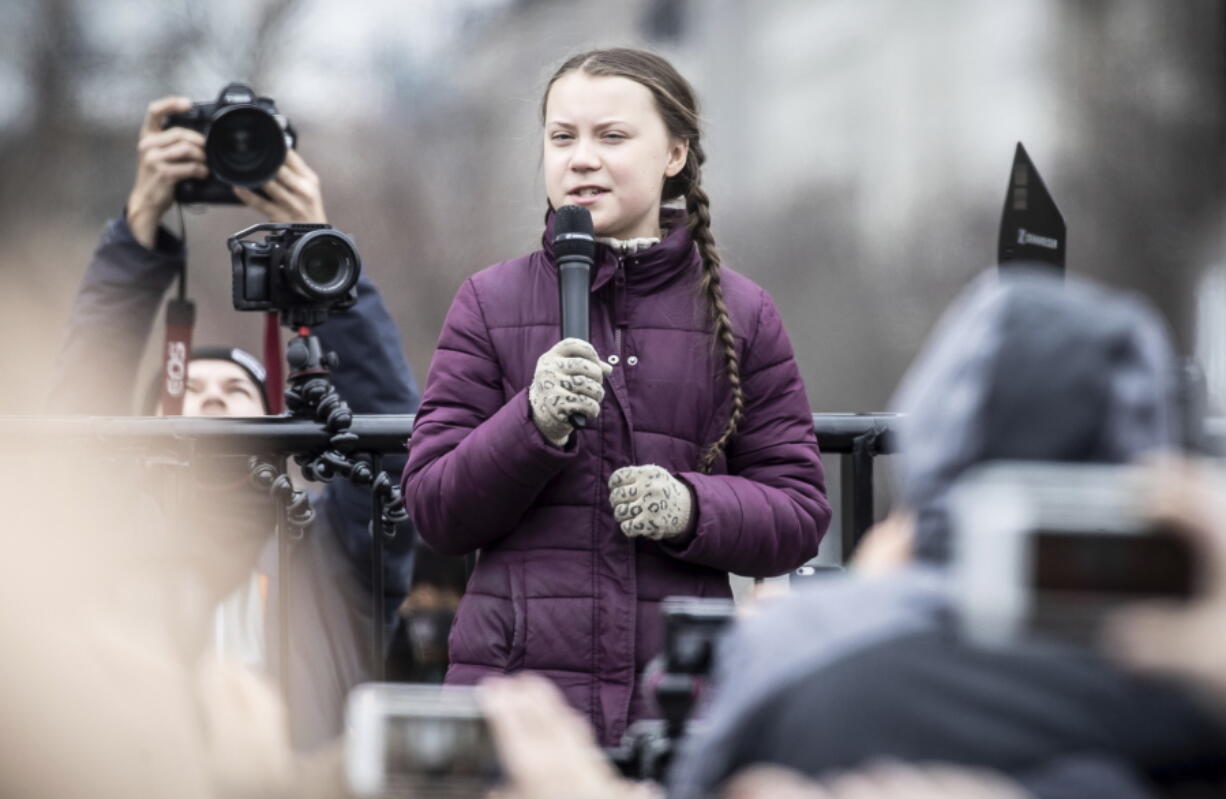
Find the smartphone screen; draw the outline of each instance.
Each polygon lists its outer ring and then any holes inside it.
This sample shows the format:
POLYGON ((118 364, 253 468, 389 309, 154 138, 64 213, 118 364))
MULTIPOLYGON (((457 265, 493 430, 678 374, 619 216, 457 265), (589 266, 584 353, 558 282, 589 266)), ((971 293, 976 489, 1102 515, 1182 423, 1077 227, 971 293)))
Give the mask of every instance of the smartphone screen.
POLYGON ((1032 537, 1029 581, 1032 593, 1026 627, 1030 633, 1083 645, 1093 644, 1103 621, 1111 613, 1132 602, 1156 598, 1184 600, 1192 596, 1197 586, 1196 565, 1191 551, 1185 540, 1174 535, 1160 532, 1137 534, 1040 530, 1032 537))
POLYGON ((1059 531, 1040 531, 1033 537, 1032 560, 1032 585, 1036 590, 1081 593, 1108 594, 1122 598, 1188 598, 1193 594, 1195 578, 1194 559, 1186 542, 1178 536, 1164 532, 1142 534, 1082 533, 1059 531))
POLYGON ((361 685, 351 693, 347 718, 346 767, 351 789, 359 796, 408 796, 417 797, 481 795, 499 782, 500 770, 495 744, 471 688, 382 683, 361 685))

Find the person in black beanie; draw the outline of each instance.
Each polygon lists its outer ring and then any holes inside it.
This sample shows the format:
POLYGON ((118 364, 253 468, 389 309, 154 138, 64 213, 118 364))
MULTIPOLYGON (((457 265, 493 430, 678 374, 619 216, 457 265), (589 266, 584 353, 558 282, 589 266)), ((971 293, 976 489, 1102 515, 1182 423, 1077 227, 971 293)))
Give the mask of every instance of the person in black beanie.
MULTIPOLYGON (((140 136, 137 176, 124 212, 108 224, 77 294, 50 392, 51 412, 122 416, 133 411, 139 365, 161 302, 187 258, 185 244, 160 225, 161 216, 172 206, 176 181, 206 174, 203 139, 197 132, 182 127, 162 128, 165 116, 189 109, 190 100, 170 96, 151 103, 140 136)), ((317 520, 291 554, 289 717, 293 744, 301 750, 314 748, 341 733, 344 698, 350 687, 373 676, 369 515, 369 491, 338 478, 312 499, 317 520)), ((365 273, 358 284, 358 302, 314 329, 325 349, 337 352, 340 364, 332 373, 333 384, 355 414, 406 414, 415 412, 420 395, 400 344, 399 332, 374 284, 365 273)), ((267 414, 270 406, 263 363, 236 347, 203 347, 192 351, 183 415, 256 416, 267 414)), ((260 195, 240 189, 235 190, 242 201, 272 222, 326 222, 318 177, 295 150, 290 151, 285 164, 260 195)), ((408 523, 401 528, 385 558, 383 608, 390 641, 411 582, 416 533, 408 523)), ((275 619, 277 565, 272 515, 233 520, 264 542, 257 570, 274 581, 265 594, 272 600, 264 618, 275 619)), ((221 507, 238 504, 259 514, 271 514, 272 501, 241 481, 221 507)), ((264 624, 266 661, 276 657, 276 629, 264 624)), ((384 466, 393 476, 402 470, 404 455, 386 456, 384 466)), ((156 386, 139 408, 148 414, 158 410, 156 386)))

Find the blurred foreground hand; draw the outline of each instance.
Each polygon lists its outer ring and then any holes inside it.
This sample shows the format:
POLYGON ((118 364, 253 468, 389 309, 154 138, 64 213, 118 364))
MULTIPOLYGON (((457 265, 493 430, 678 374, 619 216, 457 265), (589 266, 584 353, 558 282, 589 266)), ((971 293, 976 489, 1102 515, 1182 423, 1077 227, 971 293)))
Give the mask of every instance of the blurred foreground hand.
POLYGON ((1168 457, 1148 464, 1146 506, 1150 518, 1188 539, 1201 566, 1202 585, 1191 603, 1148 602, 1122 611, 1107 625, 1106 646, 1115 656, 1138 669, 1184 678, 1208 697, 1219 710, 1226 712, 1226 533, 1226 472, 1210 462, 1168 457))
POLYGON ((597 745, 589 723, 569 706, 556 687, 545 678, 524 673, 512 677, 487 679, 479 686, 478 697, 492 733, 504 771, 506 788, 493 794, 500 799, 658 799, 664 794, 648 783, 633 783, 620 777, 597 745))
POLYGON ((894 512, 868 530, 862 538, 851 556, 850 566, 856 573, 869 576, 887 574, 902 568, 912 561, 915 535, 914 516, 894 512))

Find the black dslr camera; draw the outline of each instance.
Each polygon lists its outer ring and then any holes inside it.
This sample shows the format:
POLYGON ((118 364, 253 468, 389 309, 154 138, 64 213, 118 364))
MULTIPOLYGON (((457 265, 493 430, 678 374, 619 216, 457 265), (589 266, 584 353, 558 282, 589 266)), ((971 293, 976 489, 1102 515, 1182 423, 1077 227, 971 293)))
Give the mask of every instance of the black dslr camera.
POLYGON ((239 204, 231 186, 256 189, 271 180, 284 162, 289 149, 297 144, 295 132, 269 98, 256 96, 250 87, 236 81, 223 88, 215 102, 194 103, 190 111, 168 117, 163 127, 182 126, 205 134, 205 152, 210 175, 204 179, 186 179, 176 184, 175 199, 182 203, 239 204))
POLYGON ((234 309, 242 311, 276 311, 280 313, 282 323, 292 328, 318 325, 330 312, 351 307, 357 300, 357 284, 361 270, 360 257, 353 242, 348 236, 326 224, 264 223, 251 226, 227 239, 232 261, 232 297, 234 309), (260 231, 268 231, 263 241, 243 241, 249 236, 260 231))

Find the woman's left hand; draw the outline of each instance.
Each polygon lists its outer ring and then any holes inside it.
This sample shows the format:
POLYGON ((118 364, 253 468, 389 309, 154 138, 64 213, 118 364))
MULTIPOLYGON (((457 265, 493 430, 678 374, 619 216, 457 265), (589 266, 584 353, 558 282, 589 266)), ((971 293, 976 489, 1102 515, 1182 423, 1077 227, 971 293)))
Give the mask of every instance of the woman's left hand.
POLYGON ((620 524, 622 532, 629 537, 643 536, 658 541, 681 537, 688 529, 692 511, 693 498, 689 487, 657 464, 619 468, 613 473, 609 481, 610 499, 616 521, 620 524))

